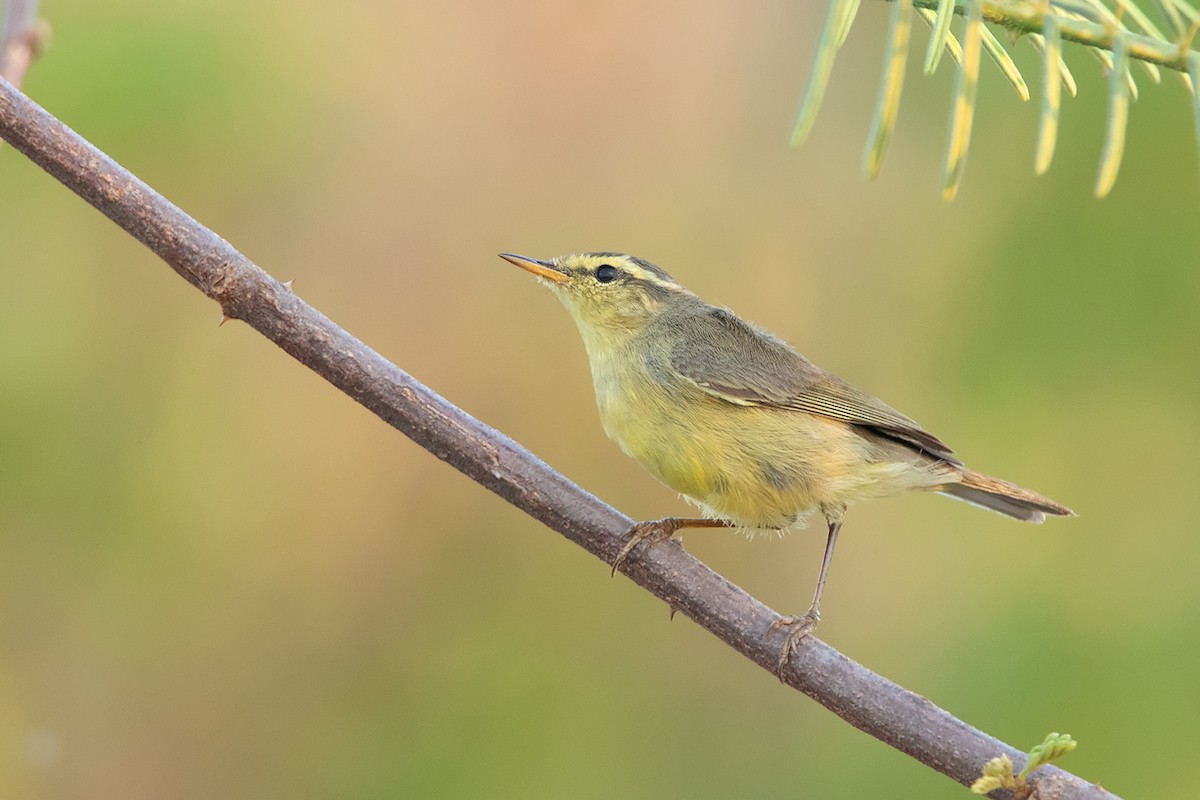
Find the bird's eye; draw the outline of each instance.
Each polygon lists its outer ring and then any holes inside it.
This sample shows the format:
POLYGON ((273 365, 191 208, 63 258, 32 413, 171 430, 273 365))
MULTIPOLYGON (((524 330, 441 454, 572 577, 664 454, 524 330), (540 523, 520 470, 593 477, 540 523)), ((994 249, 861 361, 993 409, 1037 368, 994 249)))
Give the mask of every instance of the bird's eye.
POLYGON ((596 269, 595 276, 598 282, 603 283, 610 283, 616 280, 619 275, 619 270, 614 266, 607 264, 603 264, 596 269))

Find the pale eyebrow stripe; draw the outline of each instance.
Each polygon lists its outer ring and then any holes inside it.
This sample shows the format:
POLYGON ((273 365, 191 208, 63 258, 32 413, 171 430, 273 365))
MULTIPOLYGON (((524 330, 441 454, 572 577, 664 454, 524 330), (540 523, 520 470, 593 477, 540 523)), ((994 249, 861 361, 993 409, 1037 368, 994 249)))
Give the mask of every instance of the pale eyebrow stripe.
POLYGON ((629 273, 638 279, 670 291, 688 291, 675 281, 661 278, 660 276, 636 264, 630 263, 625 267, 629 273))

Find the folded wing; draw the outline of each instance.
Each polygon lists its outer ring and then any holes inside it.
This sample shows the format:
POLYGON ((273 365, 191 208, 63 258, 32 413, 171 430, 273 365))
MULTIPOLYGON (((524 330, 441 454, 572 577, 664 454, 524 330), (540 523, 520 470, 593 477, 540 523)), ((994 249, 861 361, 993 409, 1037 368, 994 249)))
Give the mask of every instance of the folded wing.
POLYGON ((949 447, 910 418, 813 364, 782 340, 752 327, 724 309, 710 307, 700 312, 694 312, 663 321, 685 335, 672 337, 679 343, 670 355, 670 367, 682 377, 712 395, 734 404, 746 406, 765 406, 814 414, 860 426, 919 451, 954 464, 959 464, 949 447))

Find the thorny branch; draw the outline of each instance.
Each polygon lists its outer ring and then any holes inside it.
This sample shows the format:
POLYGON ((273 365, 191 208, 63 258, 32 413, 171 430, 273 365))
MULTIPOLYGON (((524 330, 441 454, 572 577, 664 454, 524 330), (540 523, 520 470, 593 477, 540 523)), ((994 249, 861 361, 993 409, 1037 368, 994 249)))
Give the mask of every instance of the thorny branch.
MULTIPOLYGON (((243 321, 442 460, 608 563, 616 556, 632 520, 569 481, 517 443, 457 408, 332 322, 214 233, 193 219, 46 112, 9 83, 0 79, 0 136, 154 252, 187 281, 219 303, 226 317, 243 321)), ((963 722, 923 698, 866 669, 819 640, 806 638, 781 677, 789 685, 813 698, 851 724, 967 786, 989 759, 1007 753, 1019 770, 1024 764, 1024 754, 963 722)), ((779 614, 705 566, 674 542, 638 552, 621 566, 624 574, 770 673, 774 673, 783 635, 764 636, 779 614)), ((1040 798, 1115 800, 1106 790, 1050 765, 1037 770, 1031 778, 1040 798)))

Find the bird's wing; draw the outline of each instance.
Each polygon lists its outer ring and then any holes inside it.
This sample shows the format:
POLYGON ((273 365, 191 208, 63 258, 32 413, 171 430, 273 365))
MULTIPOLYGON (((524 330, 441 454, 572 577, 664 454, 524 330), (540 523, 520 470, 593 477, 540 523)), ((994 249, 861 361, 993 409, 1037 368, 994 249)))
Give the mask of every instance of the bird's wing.
POLYGON ((699 313, 689 314, 670 321, 677 343, 670 355, 670 368, 680 376, 710 394, 737 405, 767 406, 810 413, 868 428, 883 436, 939 458, 958 463, 949 447, 905 415, 813 364, 783 341, 752 327, 726 310, 710 307, 699 313))

